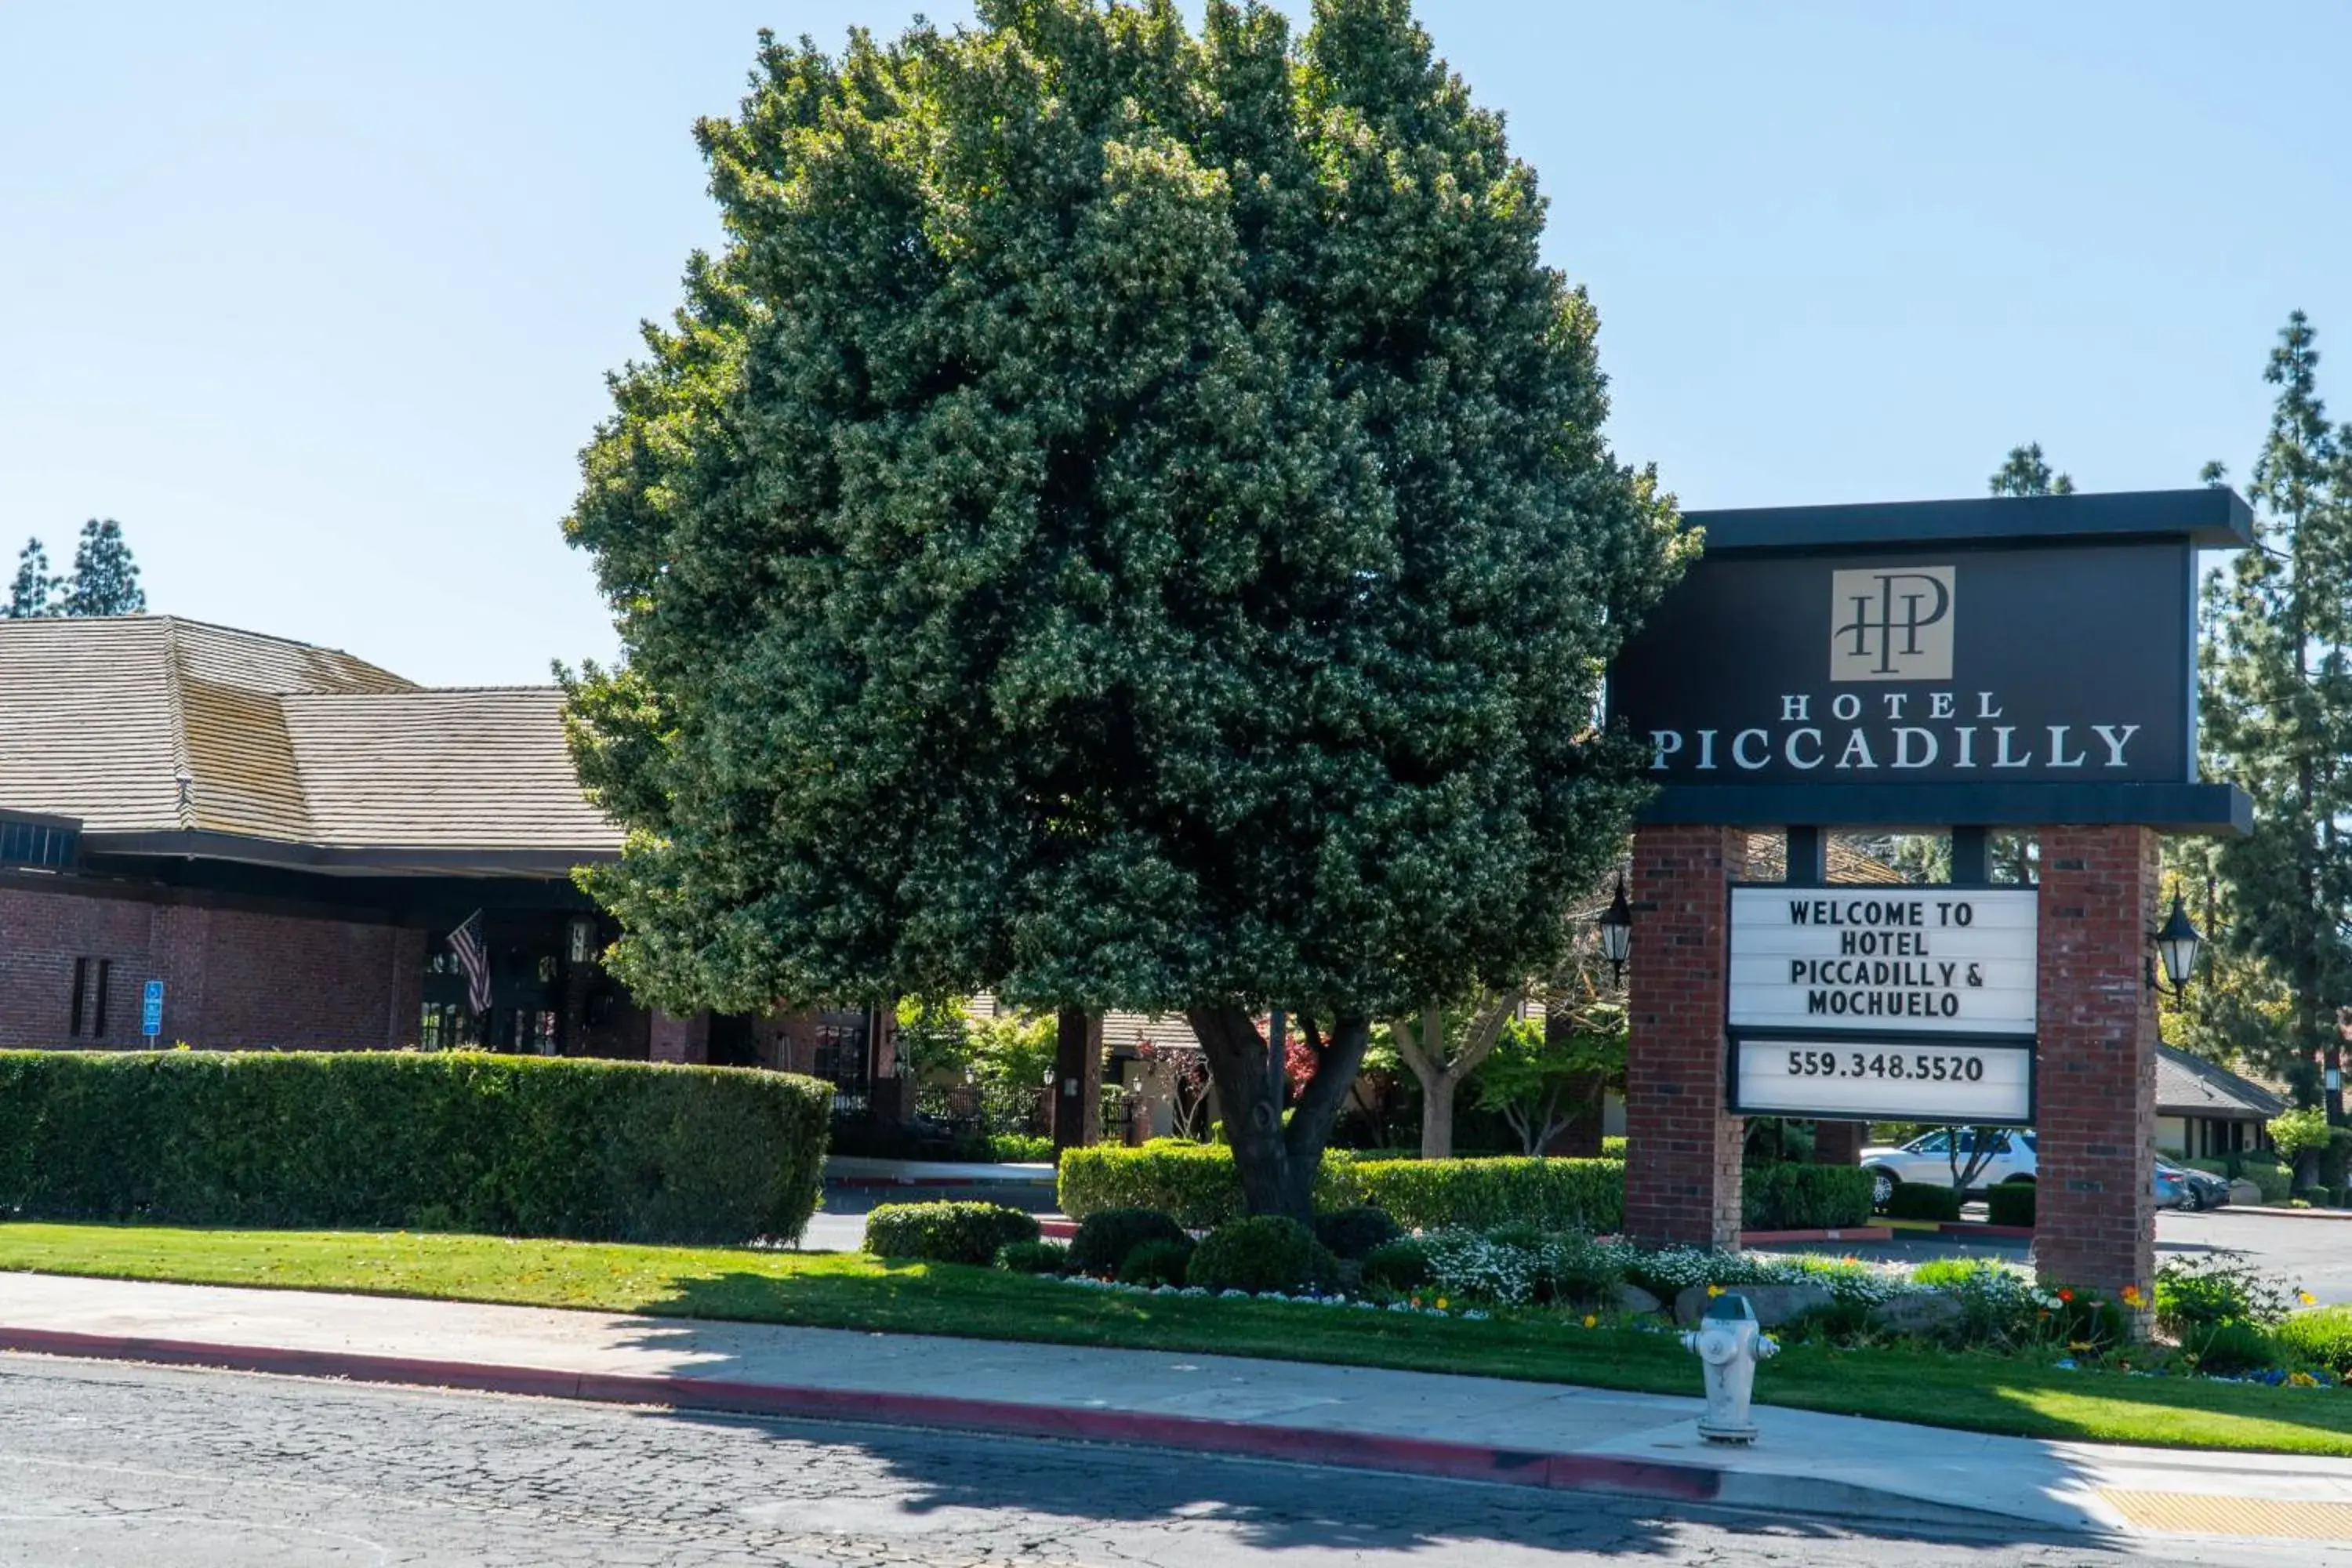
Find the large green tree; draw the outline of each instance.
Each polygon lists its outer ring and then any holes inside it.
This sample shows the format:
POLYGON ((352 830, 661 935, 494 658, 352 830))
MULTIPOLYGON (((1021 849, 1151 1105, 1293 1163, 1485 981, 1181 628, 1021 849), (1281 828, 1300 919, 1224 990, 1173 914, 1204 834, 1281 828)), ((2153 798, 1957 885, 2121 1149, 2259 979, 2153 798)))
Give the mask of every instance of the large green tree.
POLYGON ((51 570, 46 550, 38 538, 31 538, 25 544, 11 584, 7 605, 0 614, 11 618, 34 618, 52 615, 58 581, 51 570))
MULTIPOLYGON (((2256 804, 2253 831, 2219 850, 2218 869, 2231 885, 2230 919, 2219 932, 2231 951, 2261 959, 2286 987, 2294 1006, 2286 1053, 2306 1064, 2319 1052, 2336 1065, 2341 1054, 2335 1008, 2352 996, 2352 944, 2346 923, 2352 908, 2352 841, 2344 829, 2352 807, 2352 433, 2330 426, 2317 388, 2315 331, 2299 310, 2280 332, 2264 376, 2278 390, 2268 436, 2252 470, 2250 500, 2256 511, 2256 541, 2207 579, 2200 721, 2208 770, 2245 787, 2256 804)), ((2331 1119, 2342 1118, 2341 1089, 2326 1096, 2331 1119)))
POLYGON ((668 1007, 958 994, 985 985, 1020 1005, 1182 1012, 1204 1045, 1251 1209, 1297 1214, 1375 1020, 1541 973, 1568 938, 1565 903, 1612 858, 1640 786, 1633 754, 1591 733, 1599 669, 1685 552, 1670 498, 1607 449, 1591 303, 1538 256, 1545 210, 1536 183, 1398 0, 1321 0, 1303 37, 1273 9, 1212 3, 1196 35, 1170 4, 982 0, 975 26, 853 38, 840 58, 765 39, 740 117, 698 127, 730 242, 689 263, 685 306, 613 384, 616 410, 588 449, 570 538, 593 553, 626 660, 571 680, 573 740, 587 784, 633 831, 625 858, 585 879, 625 927, 612 962, 639 993, 668 1007), (1284 1122, 1282 1080, 1253 1019, 1275 1005, 1302 1026, 1316 1066, 1284 1122))

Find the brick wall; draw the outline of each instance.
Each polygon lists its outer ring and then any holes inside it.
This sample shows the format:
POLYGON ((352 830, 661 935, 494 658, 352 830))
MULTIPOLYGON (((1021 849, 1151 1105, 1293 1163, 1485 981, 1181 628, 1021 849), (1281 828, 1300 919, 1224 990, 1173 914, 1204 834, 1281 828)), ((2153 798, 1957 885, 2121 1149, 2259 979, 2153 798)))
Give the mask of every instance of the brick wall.
POLYGON ((247 911, 49 889, 0 886, 0 1046, 137 1047, 148 1044, 141 1030, 141 989, 150 978, 166 983, 162 1045, 181 1041, 209 1048, 379 1048, 414 1043, 420 1004, 424 933, 386 925, 247 911), (68 1035, 74 963, 79 957, 111 961, 105 1036, 77 1041, 68 1035))
POLYGON ((1636 910, 1629 977, 1627 1232, 1643 1241, 1736 1247, 1740 1227, 1742 1120, 1727 1114, 1725 1022, 1730 880, 1744 875, 1748 837, 1743 831, 1705 826, 1643 826, 1635 833, 1630 893, 1636 910))
POLYGON ((2040 835, 2039 973, 2037 1270, 2050 1283, 2147 1289, 2153 1272, 2154 1215, 2150 1182, 2155 1139, 2155 997, 2146 987, 2145 961, 2159 889, 2158 839, 2152 830, 2131 826, 2044 827, 2040 835))

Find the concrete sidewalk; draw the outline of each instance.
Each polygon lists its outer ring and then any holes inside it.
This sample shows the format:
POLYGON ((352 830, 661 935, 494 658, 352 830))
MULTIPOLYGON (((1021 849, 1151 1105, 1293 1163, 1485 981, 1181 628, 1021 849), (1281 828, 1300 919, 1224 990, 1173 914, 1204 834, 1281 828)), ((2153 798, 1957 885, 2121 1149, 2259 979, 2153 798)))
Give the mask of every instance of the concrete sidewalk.
POLYGON ((1771 1408, 1758 1411, 1764 1439, 1749 1450, 1711 1447, 1694 1430, 1698 1401, 1543 1384, 1212 1356, 893 1335, 326 1294, 0 1274, 0 1349, 821 1419, 924 1426, 1129 1443, 1752 1509, 1977 1529, 2033 1539, 2087 1532, 2149 1539, 2352 1540, 2352 1461, 2034 1442, 1771 1408))

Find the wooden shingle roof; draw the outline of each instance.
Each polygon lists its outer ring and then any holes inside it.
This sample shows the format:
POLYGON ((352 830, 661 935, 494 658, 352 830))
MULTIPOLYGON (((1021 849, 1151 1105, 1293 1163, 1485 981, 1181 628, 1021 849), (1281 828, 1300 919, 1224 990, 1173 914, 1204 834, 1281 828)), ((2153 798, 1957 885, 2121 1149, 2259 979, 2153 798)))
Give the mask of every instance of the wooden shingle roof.
POLYGON ((382 851, 537 853, 553 868, 617 853, 620 831, 582 795, 562 732, 560 692, 551 688, 426 689, 349 654, 173 616, 0 619, 0 807, 79 818, 90 848, 167 849, 163 838, 177 835, 190 851, 240 858, 239 844, 363 853, 383 869, 382 851))

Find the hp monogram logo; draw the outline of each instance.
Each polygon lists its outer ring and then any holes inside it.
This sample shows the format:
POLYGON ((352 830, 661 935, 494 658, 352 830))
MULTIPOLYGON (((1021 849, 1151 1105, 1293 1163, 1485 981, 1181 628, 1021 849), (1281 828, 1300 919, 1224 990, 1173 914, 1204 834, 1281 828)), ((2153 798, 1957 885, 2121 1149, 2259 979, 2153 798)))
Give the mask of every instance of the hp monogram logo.
POLYGON ((1830 679, 1833 681, 1948 680, 1953 675, 1954 566, 1840 570, 1832 573, 1832 655, 1830 679))

